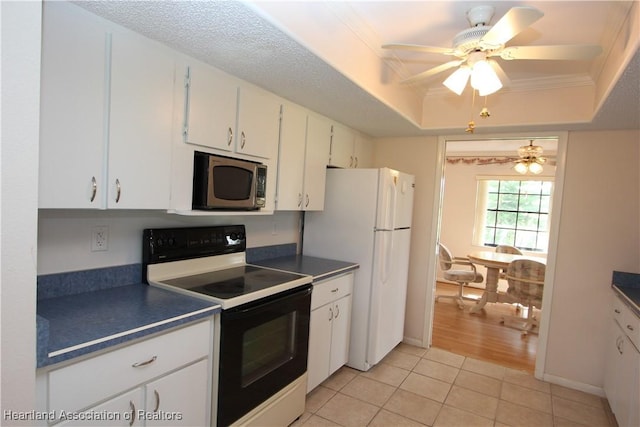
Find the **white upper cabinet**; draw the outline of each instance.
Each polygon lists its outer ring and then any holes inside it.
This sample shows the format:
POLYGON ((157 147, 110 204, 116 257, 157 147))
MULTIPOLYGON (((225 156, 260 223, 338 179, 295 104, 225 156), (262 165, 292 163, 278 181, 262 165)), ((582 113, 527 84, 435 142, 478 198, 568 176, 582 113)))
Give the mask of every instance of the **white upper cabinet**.
POLYGON ((339 124, 332 124, 330 156, 329 165, 342 168, 350 168, 354 167, 354 158, 353 154, 355 139, 355 132, 348 128, 339 124))
POLYGON ((173 92, 175 73, 174 55, 164 47, 131 33, 114 33, 112 43, 111 91, 109 139, 109 188, 108 208, 150 209, 169 209, 173 99, 173 92))
POLYGON ((234 153, 265 159, 276 157, 279 131, 280 99, 274 95, 249 85, 241 85, 234 79, 219 72, 209 66, 189 60, 184 72, 184 109, 183 134, 185 142, 211 148, 232 154, 234 153))
POLYGON ((184 141, 191 144, 199 145, 230 152, 234 151, 235 145, 234 133, 236 129, 237 87, 211 68, 211 67, 191 61, 184 71, 185 92, 183 133, 184 141))
POLYGON ((61 2, 45 2, 43 6, 42 55, 39 186, 39 208, 99 208, 103 204, 106 185, 103 175, 103 168, 105 152, 105 99, 107 95, 105 82, 107 34, 94 16, 75 6, 61 2))
POLYGON ((282 108, 278 170, 277 210, 322 210, 324 206, 324 197, 327 160, 329 153, 330 133, 331 125, 329 121, 307 113, 307 111, 293 104, 284 104, 282 108))
POLYGON ((173 105, 174 66, 171 54, 160 45, 97 17, 72 4, 60 2, 45 2, 43 14, 43 40, 39 208, 92 208, 167 209, 169 205, 170 146, 173 105))
POLYGON ((243 154, 264 158, 276 157, 278 144, 280 116, 280 99, 272 94, 248 85, 242 85, 239 90, 237 133, 235 143, 236 152, 243 154))
POLYGON ((325 190, 327 161, 330 147, 330 124, 328 120, 309 114, 307 124, 306 146, 305 157, 304 191, 305 193, 303 204, 303 210, 320 210, 324 209, 325 190))
POLYGON ((372 167, 373 159, 373 148, 370 139, 364 135, 340 124, 333 123, 332 127, 330 157, 329 164, 334 167, 347 168, 365 168, 372 167))
POLYGON ((282 107, 282 112, 278 166, 277 191, 277 200, 276 209, 281 210, 301 210, 304 196, 305 142, 306 138, 307 112, 303 109, 295 105, 286 103, 282 107))

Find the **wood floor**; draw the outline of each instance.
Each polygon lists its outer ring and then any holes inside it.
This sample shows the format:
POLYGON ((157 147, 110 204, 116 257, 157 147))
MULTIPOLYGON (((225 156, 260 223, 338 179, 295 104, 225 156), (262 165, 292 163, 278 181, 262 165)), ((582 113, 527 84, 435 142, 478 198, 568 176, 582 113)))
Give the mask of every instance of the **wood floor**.
MULTIPOLYGON (((469 314, 469 308, 476 303, 472 301, 466 301, 467 307, 464 311, 459 309, 455 301, 449 298, 441 298, 435 305, 432 339, 432 346, 459 354, 517 369, 534 372, 538 337, 534 332, 522 337, 520 330, 503 325, 501 319, 503 315, 515 315, 515 306, 507 304, 493 303, 488 303, 482 313, 474 314, 469 314)), ((437 282, 437 294, 451 294, 457 291, 458 286, 437 282)), ((482 290, 469 288, 465 288, 465 295, 481 295, 482 290)))

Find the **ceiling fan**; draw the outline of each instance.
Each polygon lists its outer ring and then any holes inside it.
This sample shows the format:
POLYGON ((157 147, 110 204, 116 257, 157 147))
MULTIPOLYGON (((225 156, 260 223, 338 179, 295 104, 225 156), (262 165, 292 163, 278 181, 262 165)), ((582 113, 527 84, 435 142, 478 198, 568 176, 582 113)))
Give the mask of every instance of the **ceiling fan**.
POLYGON ((493 26, 489 25, 495 11, 493 6, 481 5, 471 8, 467 13, 467 18, 472 27, 458 33, 454 38, 452 48, 436 47, 412 44, 385 44, 381 48, 431 53, 438 53, 458 58, 427 70, 407 79, 402 83, 413 83, 426 79, 453 68, 459 68, 443 82, 451 90, 460 96, 469 78, 473 88, 479 91, 479 95, 484 96, 495 92, 502 87, 502 81, 506 80, 506 75, 497 62, 491 58, 498 57, 504 60, 583 60, 590 59, 601 53, 602 47, 595 45, 504 46, 507 42, 545 15, 536 8, 524 6, 513 7, 493 26))

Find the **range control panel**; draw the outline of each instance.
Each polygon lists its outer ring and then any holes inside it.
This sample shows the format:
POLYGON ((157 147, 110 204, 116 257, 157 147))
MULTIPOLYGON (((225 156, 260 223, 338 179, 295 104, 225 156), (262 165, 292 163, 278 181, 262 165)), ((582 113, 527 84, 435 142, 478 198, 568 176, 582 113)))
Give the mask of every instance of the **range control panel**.
POLYGON ((143 271, 146 271, 146 266, 150 264, 194 258, 219 255, 237 252, 242 252, 246 250, 246 237, 244 225, 232 225, 227 226, 145 229, 143 233, 143 271))

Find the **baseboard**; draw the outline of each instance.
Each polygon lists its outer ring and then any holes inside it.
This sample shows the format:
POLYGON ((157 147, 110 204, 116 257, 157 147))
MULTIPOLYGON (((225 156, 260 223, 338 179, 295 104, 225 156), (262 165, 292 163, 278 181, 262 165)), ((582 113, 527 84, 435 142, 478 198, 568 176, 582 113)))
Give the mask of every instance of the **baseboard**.
POLYGON ((421 340, 413 338, 405 337, 404 336, 402 342, 406 344, 419 347, 423 347, 421 340))
POLYGON ((606 396, 603 387, 597 387, 592 385, 574 381, 561 377, 549 374, 543 374, 543 380, 547 382, 580 391, 605 398, 606 396))

